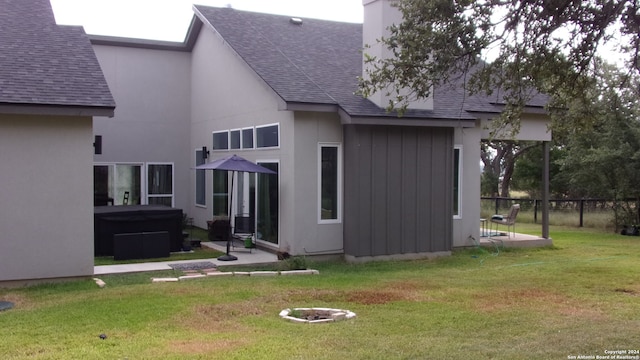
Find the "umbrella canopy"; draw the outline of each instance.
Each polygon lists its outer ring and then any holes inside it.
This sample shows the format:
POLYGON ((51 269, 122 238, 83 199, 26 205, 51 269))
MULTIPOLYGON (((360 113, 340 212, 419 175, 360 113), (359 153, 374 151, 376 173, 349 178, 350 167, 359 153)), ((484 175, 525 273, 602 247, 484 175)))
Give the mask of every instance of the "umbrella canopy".
POLYGON ((215 160, 211 162, 199 165, 194 168, 197 170, 221 170, 245 172, 255 173, 276 174, 276 172, 252 162, 234 154, 226 157, 215 160))
MULTIPOLYGON (((262 173, 267 174, 277 174, 276 172, 252 162, 234 154, 214 161, 196 166, 194 169, 199 170, 215 170, 232 171, 231 184, 231 189, 229 197, 229 216, 231 219, 231 212, 233 200, 232 198, 233 194, 233 180, 236 172, 262 173)), ((219 257, 218 260, 227 261, 237 260, 237 257, 229 254, 231 235, 230 233, 227 238, 227 250, 225 255, 219 257)))

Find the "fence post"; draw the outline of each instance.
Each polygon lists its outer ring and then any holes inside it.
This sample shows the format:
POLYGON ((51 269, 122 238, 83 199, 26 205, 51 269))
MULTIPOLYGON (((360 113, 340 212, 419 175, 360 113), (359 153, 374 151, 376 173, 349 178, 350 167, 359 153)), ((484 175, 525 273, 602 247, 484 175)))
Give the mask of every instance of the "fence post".
POLYGON ((538 205, 538 201, 536 198, 534 201, 534 223, 537 223, 537 217, 538 205))
POLYGON ((584 199, 581 199, 580 201, 579 218, 579 227, 583 227, 583 223, 584 205, 584 199))
POLYGON ((495 208, 495 213, 493 214, 499 214, 499 205, 500 197, 496 197, 495 208))

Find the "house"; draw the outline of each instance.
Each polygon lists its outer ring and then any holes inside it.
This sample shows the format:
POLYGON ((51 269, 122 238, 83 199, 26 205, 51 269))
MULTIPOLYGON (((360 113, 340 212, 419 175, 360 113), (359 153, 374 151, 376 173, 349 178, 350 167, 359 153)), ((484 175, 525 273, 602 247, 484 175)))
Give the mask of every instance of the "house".
MULTIPOLYGON (((388 0, 364 0, 365 24, 354 24, 249 12, 194 5, 194 16, 184 42, 177 43, 93 36, 92 44, 118 105, 113 119, 94 118, 94 133, 103 137, 104 153, 95 156, 96 179, 104 179, 98 186, 121 204, 126 190, 133 195, 134 203, 171 205, 183 209, 202 228, 214 216, 227 214, 230 177, 225 174, 192 170, 198 164, 235 153, 276 171, 279 175, 244 174, 237 179, 233 196, 233 214, 249 214, 257 220, 258 244, 271 250, 285 250, 294 255, 343 255, 353 261, 381 258, 408 258, 450 253, 452 247, 473 245, 480 229, 480 141, 488 135, 488 124, 503 108, 499 97, 466 96, 460 88, 437 88, 433 97, 415 105, 401 118, 384 110, 387 101, 380 94, 365 100, 356 94, 358 77, 363 74, 362 44, 372 44, 398 16, 388 0)), ((523 115, 520 139, 550 141, 542 100, 534 99, 523 115)), ((368 50, 384 55, 384 49, 374 47, 368 50)))
MULTIPOLYGON (((46 0, 0 0, 3 10, 0 19, 0 86, 0 163, 3 168, 0 180, 0 280, 90 276, 93 263, 93 204, 105 201, 116 205, 157 204, 183 209, 203 229, 214 216, 226 215, 232 179, 228 174, 193 170, 198 164, 234 153, 274 170, 278 175, 240 174, 233 187, 233 213, 248 215, 255 219, 259 246, 276 251, 287 251, 293 255, 339 255, 353 261, 394 258, 416 258, 449 253, 453 247, 473 245, 480 232, 480 140, 488 135, 487 124, 503 109, 498 97, 466 96, 458 87, 435 89, 433 97, 412 105, 402 118, 384 111, 385 98, 379 93, 366 100, 356 94, 358 79, 363 73, 362 44, 372 44, 397 17, 388 0, 364 0, 364 25, 239 11, 229 8, 194 6, 194 15, 183 43, 97 36, 86 37, 80 28, 56 26, 46 0), (101 139, 101 150, 94 154, 93 139, 101 139)), ((525 112, 520 138, 549 141, 542 103, 532 102, 525 112)), ((371 48, 384 56, 384 49, 371 48)))
POLYGON ((93 202, 91 196, 93 189, 92 172, 94 144, 92 116, 112 116, 115 104, 88 38, 81 27, 57 26, 48 0, 0 0, 0 104, 0 282, 9 283, 33 279, 64 278, 93 275, 93 202))

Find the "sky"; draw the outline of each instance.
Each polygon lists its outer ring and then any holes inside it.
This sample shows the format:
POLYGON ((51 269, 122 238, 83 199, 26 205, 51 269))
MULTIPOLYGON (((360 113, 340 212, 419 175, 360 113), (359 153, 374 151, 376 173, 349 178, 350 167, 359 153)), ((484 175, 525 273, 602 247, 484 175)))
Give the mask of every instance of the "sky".
POLYGON ((180 42, 184 40, 188 27, 193 15, 192 4, 222 7, 230 6, 235 9, 300 17, 359 23, 363 22, 363 13, 362 0, 50 0, 58 25, 82 25, 88 34, 127 37, 180 42))

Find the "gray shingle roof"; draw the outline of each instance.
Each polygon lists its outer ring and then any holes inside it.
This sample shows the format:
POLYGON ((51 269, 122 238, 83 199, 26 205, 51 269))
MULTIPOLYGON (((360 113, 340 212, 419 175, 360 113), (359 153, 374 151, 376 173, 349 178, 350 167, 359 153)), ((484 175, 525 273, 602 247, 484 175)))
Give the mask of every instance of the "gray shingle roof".
POLYGON ((115 108, 115 103, 88 38, 81 27, 56 25, 52 9, 48 0, 0 0, 0 68, 0 105, 36 105, 111 109, 115 108))
MULTIPOLYGON (((245 62, 286 102, 338 105, 352 117, 397 117, 394 113, 389 114, 370 101, 354 94, 358 88, 358 78, 362 73, 362 24, 345 23, 304 18, 301 25, 290 22, 291 17, 195 5, 196 14, 204 22, 213 27, 245 62)), ((498 91, 491 96, 467 94, 459 82, 453 85, 444 85, 434 90, 434 111, 407 110, 403 118, 460 119, 474 119, 472 112, 498 113, 504 108, 498 91)), ((543 107, 547 100, 547 96, 537 95, 528 104, 535 107, 543 107)))
MULTIPOLYGON (((225 40, 269 86, 287 102, 338 105, 351 116, 362 117, 395 117, 368 100, 354 94, 357 90, 358 78, 362 73, 362 24, 345 23, 305 18, 300 26, 292 23, 289 16, 275 15, 240 11, 229 8, 218 8, 202 6, 195 6, 203 22, 212 26, 225 40)), ((434 111, 408 111, 403 117, 408 118, 415 117, 441 119, 473 119, 470 115, 458 107, 440 106, 436 103, 434 111)))

